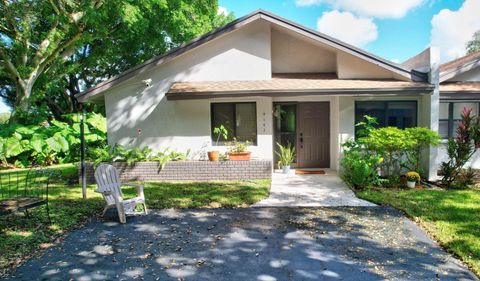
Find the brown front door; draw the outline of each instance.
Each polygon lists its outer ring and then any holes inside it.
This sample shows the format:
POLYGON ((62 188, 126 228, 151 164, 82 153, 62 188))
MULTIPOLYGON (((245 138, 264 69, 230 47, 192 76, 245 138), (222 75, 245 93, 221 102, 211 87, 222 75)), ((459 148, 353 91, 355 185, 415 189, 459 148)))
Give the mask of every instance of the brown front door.
POLYGON ((302 168, 330 168, 330 125, 329 102, 309 102, 307 103, 298 103, 297 108, 297 167, 302 168))

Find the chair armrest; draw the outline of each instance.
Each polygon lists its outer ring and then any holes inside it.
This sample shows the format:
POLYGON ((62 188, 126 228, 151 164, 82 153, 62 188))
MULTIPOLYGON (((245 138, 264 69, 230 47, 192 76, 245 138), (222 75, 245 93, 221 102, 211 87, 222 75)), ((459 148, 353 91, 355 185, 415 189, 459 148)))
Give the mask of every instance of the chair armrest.
POLYGON ((139 187, 143 188, 145 186, 142 184, 126 183, 122 183, 123 186, 128 186, 139 187))
POLYGON ((145 185, 141 184, 125 183, 121 185, 126 186, 131 186, 135 187, 137 192, 137 196, 143 199, 145 199, 144 194, 144 186, 145 185))
POLYGON ((110 195, 112 195, 112 192, 110 191, 102 191, 98 189, 97 188, 94 192, 100 193, 107 196, 110 195))

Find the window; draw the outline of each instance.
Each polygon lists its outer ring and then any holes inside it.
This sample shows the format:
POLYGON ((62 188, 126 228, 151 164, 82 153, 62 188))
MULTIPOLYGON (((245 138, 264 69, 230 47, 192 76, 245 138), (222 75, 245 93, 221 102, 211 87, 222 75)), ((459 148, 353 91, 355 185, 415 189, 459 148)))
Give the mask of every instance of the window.
MULTIPOLYGON (((256 144, 257 140, 256 104, 252 102, 247 103, 211 103, 211 130, 212 142, 216 142, 217 137, 213 132, 214 128, 222 125, 227 128, 229 133, 227 141, 231 141, 235 138, 240 141, 249 141, 253 144, 256 144)), ((220 139, 219 143, 225 144, 225 140, 220 139)))
POLYGON ((355 124, 363 120, 364 115, 368 115, 376 118, 379 127, 394 126, 403 129, 417 126, 417 101, 357 101, 355 109, 355 124))
POLYGON ((479 111, 479 103, 475 102, 440 102, 439 115, 439 134, 444 138, 450 138, 456 136, 456 129, 461 119, 461 114, 464 108, 467 107, 472 108, 472 113, 476 115, 479 111))

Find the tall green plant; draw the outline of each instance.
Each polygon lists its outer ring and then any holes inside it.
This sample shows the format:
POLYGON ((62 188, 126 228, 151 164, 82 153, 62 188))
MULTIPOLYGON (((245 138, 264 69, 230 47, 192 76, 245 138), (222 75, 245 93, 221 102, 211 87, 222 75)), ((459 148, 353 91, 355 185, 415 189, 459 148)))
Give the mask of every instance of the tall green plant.
POLYGON ((225 126, 221 125, 219 126, 214 128, 213 133, 217 136, 215 145, 218 146, 218 142, 219 142, 221 136, 224 140, 227 140, 228 138, 228 130, 225 126))
POLYGON ((296 153, 295 154, 295 149, 292 144, 288 143, 284 146, 277 142, 276 144, 278 148, 275 152, 278 157, 278 167, 281 169, 283 167, 291 165, 294 162, 296 153))
POLYGON ((447 149, 448 159, 449 160, 441 163, 441 171, 443 175, 442 182, 446 187, 451 187, 453 183, 461 177, 463 168, 480 146, 480 119, 472 113, 472 109, 465 107, 461 115, 461 121, 456 129, 457 136, 448 140, 447 149))

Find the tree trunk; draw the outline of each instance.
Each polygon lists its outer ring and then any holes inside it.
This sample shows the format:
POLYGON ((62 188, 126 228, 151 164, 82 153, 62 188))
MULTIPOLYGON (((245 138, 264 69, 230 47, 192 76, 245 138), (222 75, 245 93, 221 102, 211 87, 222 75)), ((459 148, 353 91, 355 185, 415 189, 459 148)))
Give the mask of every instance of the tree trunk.
POLYGON ((29 97, 30 99, 32 87, 27 84, 23 83, 23 81, 21 82, 17 82, 16 85, 16 92, 15 101, 9 122, 10 123, 15 123, 18 119, 18 114, 21 112, 27 112, 30 106, 29 97))

